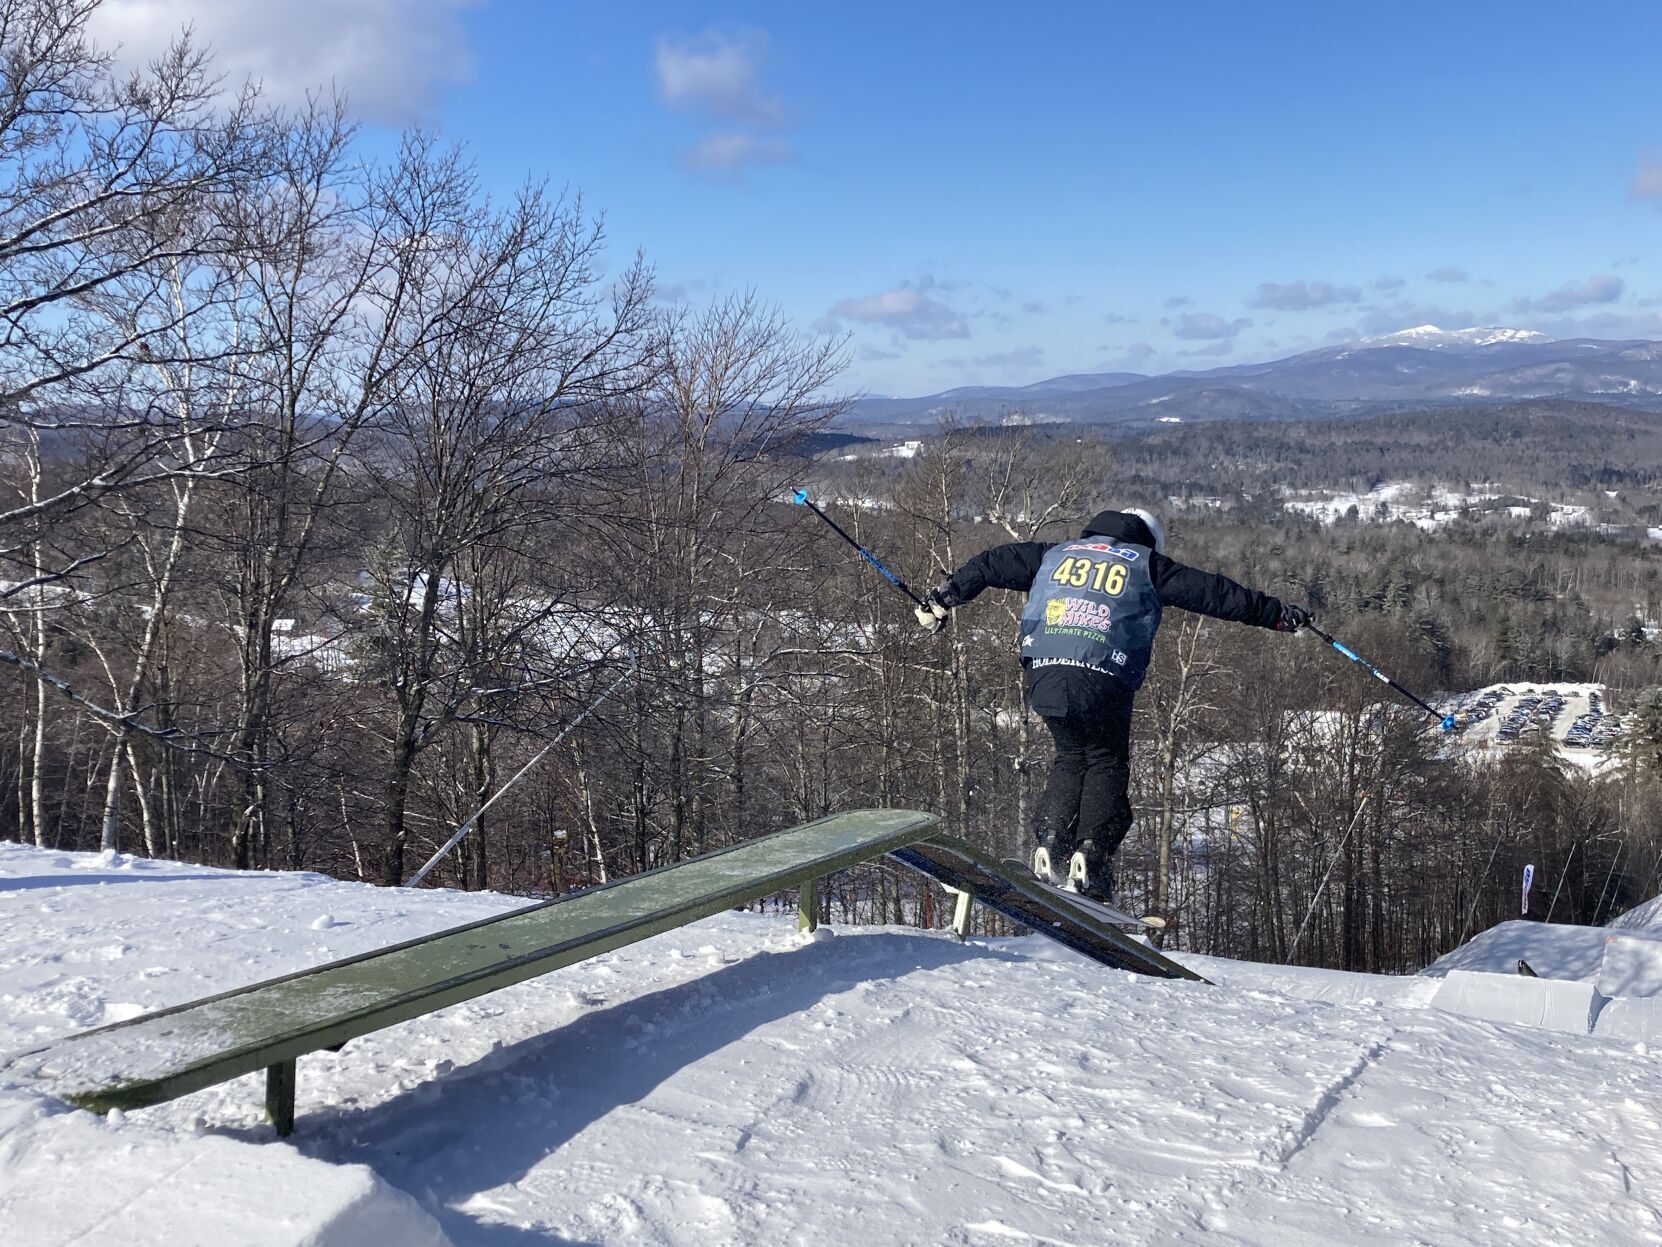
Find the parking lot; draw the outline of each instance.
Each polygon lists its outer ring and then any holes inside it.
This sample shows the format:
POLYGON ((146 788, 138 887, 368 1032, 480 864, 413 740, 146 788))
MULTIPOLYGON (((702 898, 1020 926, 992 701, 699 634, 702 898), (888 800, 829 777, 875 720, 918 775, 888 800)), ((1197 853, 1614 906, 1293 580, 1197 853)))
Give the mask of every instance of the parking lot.
POLYGON ((1567 749, 1592 750, 1612 747, 1621 741, 1625 729, 1620 715, 1609 713, 1602 690, 1588 686, 1517 686, 1501 685, 1468 693, 1444 702, 1444 712, 1454 715, 1454 734, 1468 736, 1478 743, 1515 744, 1536 733, 1548 733, 1567 749), (1492 733, 1482 729, 1493 720, 1492 733))

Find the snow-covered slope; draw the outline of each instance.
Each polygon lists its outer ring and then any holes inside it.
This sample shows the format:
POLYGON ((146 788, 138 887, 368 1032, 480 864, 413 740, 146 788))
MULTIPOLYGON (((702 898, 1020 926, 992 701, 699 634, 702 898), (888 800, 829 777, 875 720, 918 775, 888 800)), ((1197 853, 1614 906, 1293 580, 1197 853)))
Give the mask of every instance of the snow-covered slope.
MULTIPOLYGON (((1436 978, 1456 969, 1515 975, 1517 963, 1521 958, 1542 978, 1593 982, 1598 979, 1608 939, 1619 920, 1608 927, 1592 927, 1516 920, 1501 923, 1444 956, 1421 973, 1436 978)), ((1626 930, 1622 933, 1644 938, 1647 932, 1626 930)))
POLYGON ((1611 928, 1621 930, 1627 933, 1650 933, 1662 937, 1662 895, 1644 902, 1608 923, 1611 928))
POLYGON ((1406 522, 1429 532, 1459 521, 1476 518, 1532 521, 1540 511, 1546 523, 1561 528, 1590 528, 1594 520, 1588 505, 1503 496, 1490 489, 1455 488, 1448 485, 1396 479, 1378 484, 1366 493, 1327 489, 1287 491, 1283 504, 1285 510, 1304 514, 1326 525, 1348 518, 1363 522, 1406 522))
POLYGON ((365 1165, 316 1161, 293 1149, 243 1141, 230 1132, 158 1130, 116 1119, 107 1121, 34 1098, 0 1094, 0 1240, 13 1247, 53 1244, 200 1244, 204 1247, 368 1247, 440 1247, 448 1241, 437 1223, 408 1195, 391 1187, 365 1165))
MULTIPOLYGON (((1434 982, 1194 961, 1218 986, 1148 980, 1101 969, 1034 937, 971 941, 896 929, 845 930, 804 941, 781 915, 729 914, 300 1061, 299 1127, 291 1143, 271 1142, 254 1078, 108 1122, 54 1109, 18 1086, 0 1086, 0 1243, 434 1242, 435 1224, 455 1243, 1032 1243, 1433 1244, 1654 1243, 1662 1226, 1662 1119, 1656 1112, 1657 1059, 1643 1046, 1475 1021, 1423 1007, 1434 982), (238 1204, 218 1176, 262 1160, 263 1203, 238 1204)), ((387 891, 301 875, 247 875, 0 845, 0 1051, 511 907, 512 898, 387 891)))
POLYGON ((1361 338, 1351 345, 1357 347, 1377 347, 1404 345, 1430 349, 1444 349, 1485 346, 1501 343, 1543 343, 1553 341, 1548 335, 1536 331, 1501 327, 1478 327, 1449 331, 1430 323, 1383 335, 1361 338))

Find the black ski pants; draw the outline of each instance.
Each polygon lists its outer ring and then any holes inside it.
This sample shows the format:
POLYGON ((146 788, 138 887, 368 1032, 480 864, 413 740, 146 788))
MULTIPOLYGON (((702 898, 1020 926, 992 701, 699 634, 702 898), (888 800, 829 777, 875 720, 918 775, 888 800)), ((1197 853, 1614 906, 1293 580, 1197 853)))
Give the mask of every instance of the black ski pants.
POLYGON ((1116 683, 1116 692, 1088 708, 1070 706, 1065 714, 1041 716, 1052 736, 1056 753, 1036 815, 1035 836, 1038 841, 1051 840, 1059 852, 1071 853, 1075 846, 1090 840, 1095 861, 1103 864, 1117 850, 1133 822, 1129 796, 1129 760, 1133 691, 1116 683))

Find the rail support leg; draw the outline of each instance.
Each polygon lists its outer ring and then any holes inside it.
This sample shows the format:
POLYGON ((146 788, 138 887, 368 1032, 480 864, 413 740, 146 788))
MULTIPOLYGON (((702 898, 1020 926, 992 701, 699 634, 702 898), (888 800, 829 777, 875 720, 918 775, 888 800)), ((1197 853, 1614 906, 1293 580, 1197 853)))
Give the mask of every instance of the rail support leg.
POLYGON ((291 1134, 294 1126, 296 1081, 296 1062, 292 1059, 267 1067, 266 1100, 266 1112, 279 1137, 285 1137, 291 1134))
POLYGON ((955 891, 955 905, 951 929, 960 942, 966 940, 970 920, 973 896, 969 890, 955 891))
POLYGON ((802 884, 799 891, 798 926, 800 931, 811 933, 817 929, 819 913, 819 879, 810 879, 802 884))

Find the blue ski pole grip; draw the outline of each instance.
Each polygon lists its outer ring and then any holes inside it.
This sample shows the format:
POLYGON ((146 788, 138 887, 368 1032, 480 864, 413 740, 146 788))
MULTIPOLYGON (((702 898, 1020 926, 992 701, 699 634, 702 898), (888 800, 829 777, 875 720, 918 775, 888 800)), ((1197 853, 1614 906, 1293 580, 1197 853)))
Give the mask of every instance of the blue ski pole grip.
POLYGON ((798 505, 805 505, 808 501, 808 494, 805 489, 799 488, 793 491, 793 502, 798 505))
POLYGON ((1441 724, 1442 731, 1445 733, 1451 733, 1455 730, 1456 724, 1456 720, 1454 715, 1450 714, 1443 717, 1441 724))

